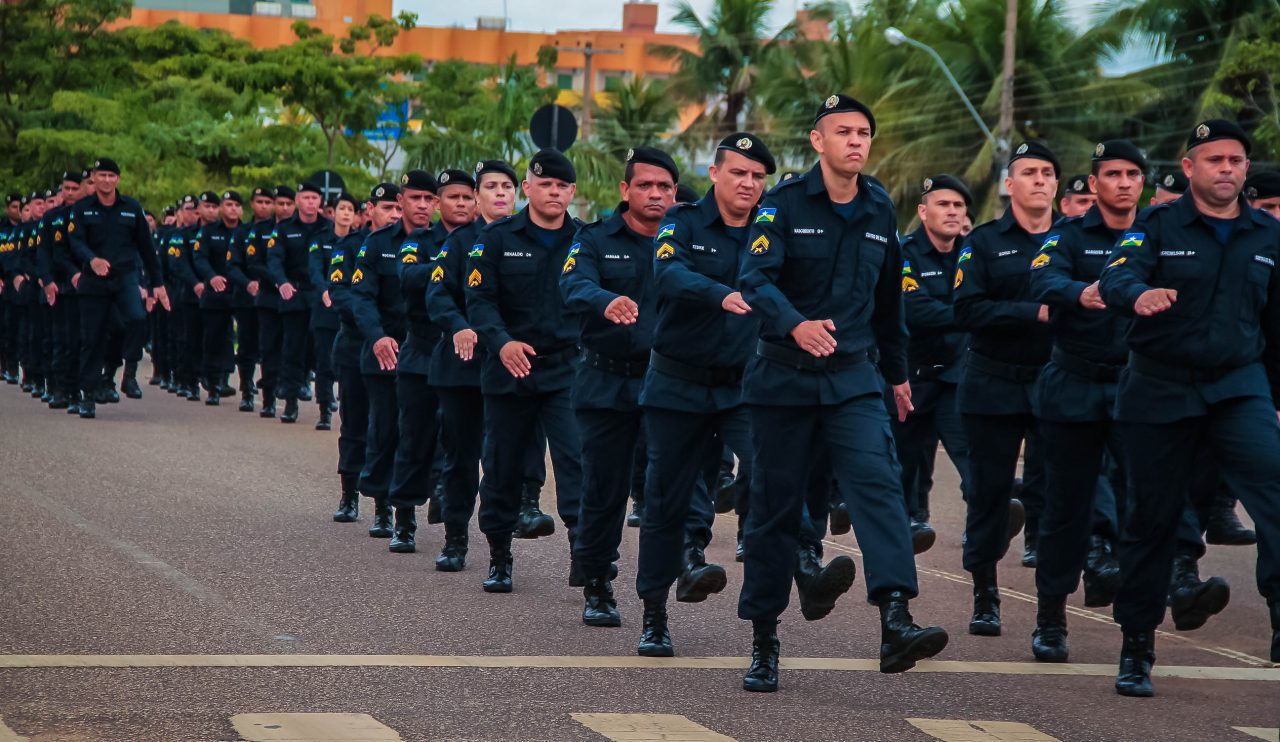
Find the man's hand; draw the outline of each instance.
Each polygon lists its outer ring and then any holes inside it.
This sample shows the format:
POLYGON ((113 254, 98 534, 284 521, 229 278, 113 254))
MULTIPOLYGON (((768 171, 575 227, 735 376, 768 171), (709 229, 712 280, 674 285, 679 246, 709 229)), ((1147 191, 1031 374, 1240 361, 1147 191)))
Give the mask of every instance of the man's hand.
POLYGON ((291 283, 284 283, 279 288, 279 293, 282 299, 286 301, 292 300, 296 294, 296 290, 291 283))
POLYGON ((836 330, 834 323, 830 318, 825 320, 811 320, 802 322, 792 329, 790 333, 800 348, 816 357, 824 357, 835 353, 837 343, 835 339, 830 333, 836 330))
POLYGON ((909 381, 899 385, 893 385, 893 395, 898 414, 898 418, 899 422, 905 422, 909 414, 915 410, 911 400, 912 395, 909 381))
POLYGON ((227 281, 225 277, 221 276, 215 276, 208 282, 215 292, 220 293, 226 290, 227 286, 227 281))
POLYGON ((109 262, 103 258, 99 257, 91 258, 90 267, 94 274, 100 277, 106 277, 111 267, 109 262))
POLYGON ((1134 305, 1134 310, 1137 315, 1145 317, 1154 315, 1170 309, 1177 300, 1177 291, 1173 289, 1156 288, 1147 290, 1139 296, 1134 305))
POLYGON ((5 287, 5 284, 2 278, 0 278, 0 295, 3 295, 5 287))
POLYGON ((1044 323, 1049 322, 1049 306, 1041 304, 1038 309, 1037 321, 1044 323))
POLYGON ((171 307, 170 300, 167 293, 167 289, 163 286, 157 286, 151 291, 156 301, 167 311, 171 311, 171 307))
POLYGON ((507 370, 516 378, 525 378, 531 373, 532 365, 528 357, 537 355, 533 347, 525 343, 517 341, 509 341, 500 350, 500 359, 507 370))
POLYGON ((473 359, 474 355, 474 350, 478 341, 478 335, 473 329, 465 329, 458 332, 453 335, 453 342, 456 355, 463 361, 469 361, 473 359))
POLYGON ((79 271, 72 276, 71 281, 73 288, 77 288, 82 274, 79 271))
POLYGON ((259 281, 250 281, 247 286, 247 291, 251 297, 255 297, 258 295, 260 287, 259 281))
POLYGON ((394 338, 388 337, 383 337, 375 342, 372 347, 373 352, 381 370, 386 371, 396 370, 399 348, 398 342, 394 338))
POLYGON ((206 289, 206 285, 202 282, 197 284, 192 288, 197 298, 201 298, 206 289))
POLYGON ((53 307, 56 303, 56 299, 58 295, 58 288, 56 283, 50 283, 44 286, 44 292, 48 306, 53 307))
POLYGON ((332 308, 332 301, 328 291, 326 289, 321 296, 322 303, 325 308, 332 308))
POLYGON ((19 274, 14 276, 13 280, 14 290, 17 291, 21 290, 21 286, 25 283, 26 279, 24 275, 19 274))
POLYGON ((1099 282, 1095 281, 1087 287, 1081 294, 1079 298, 1079 303, 1087 309, 1106 309, 1106 304, 1102 299, 1099 292, 1099 282))
POLYGON ((638 306, 631 298, 624 296, 619 296, 610 302, 603 312, 605 317, 616 324, 629 325, 636 323, 638 316, 638 306))
POLYGON ((736 314, 743 315, 750 312, 751 308, 745 301, 742 296, 741 292, 733 292, 724 298, 721 305, 724 310, 736 314))

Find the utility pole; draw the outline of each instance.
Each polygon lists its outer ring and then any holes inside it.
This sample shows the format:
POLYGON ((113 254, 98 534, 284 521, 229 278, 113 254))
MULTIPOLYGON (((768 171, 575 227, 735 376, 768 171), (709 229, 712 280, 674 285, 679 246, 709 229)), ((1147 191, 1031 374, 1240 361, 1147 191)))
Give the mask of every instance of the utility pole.
POLYGON ((587 140, 590 134, 594 91, 593 56, 599 54, 622 54, 622 49, 594 49, 592 42, 587 42, 581 47, 558 47, 561 52, 580 53, 584 55, 584 82, 582 123, 580 129, 583 141, 587 140))
POLYGON ((995 204, 995 212, 997 216, 1002 215, 1005 207, 1004 176, 1006 174, 1013 131, 1014 99, 1014 76, 1016 60, 1016 39, 1018 8, 1018 0, 1006 0, 1006 14, 1003 41, 1003 63, 1000 110, 998 126, 999 133, 993 165, 993 173, 997 173, 997 189, 998 197, 995 204))

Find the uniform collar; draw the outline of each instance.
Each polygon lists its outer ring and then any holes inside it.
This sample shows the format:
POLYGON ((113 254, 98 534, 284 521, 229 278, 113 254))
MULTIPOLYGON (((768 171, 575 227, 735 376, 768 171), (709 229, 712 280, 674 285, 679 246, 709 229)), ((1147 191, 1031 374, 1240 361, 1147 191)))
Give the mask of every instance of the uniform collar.
POLYGON ((1095 202, 1086 212, 1082 217, 1082 226, 1087 229, 1092 229, 1099 226, 1106 227, 1105 223, 1101 214, 1100 209, 1095 202))
POLYGON ((708 226, 718 221, 723 223, 718 204, 715 197, 715 186, 713 185, 708 190, 704 196, 694 206, 698 211, 702 226, 708 226))
MULTIPOLYGON (((1015 229, 1029 235, 1032 234, 1019 223, 1016 218, 1011 204, 997 222, 997 228, 1002 232, 1006 232, 1015 229)), ((1056 215, 1050 222, 1050 230, 1062 217, 1056 215)))
POLYGON ((928 252, 940 257, 955 254, 958 249, 961 245, 963 238, 959 237, 953 242, 953 249, 947 253, 940 251, 932 241, 927 231, 922 224, 906 238, 918 243, 923 246, 927 246, 928 252))
MULTIPOLYGON (((1246 198, 1242 194, 1237 197, 1241 213, 1231 221, 1234 229, 1251 229, 1254 224, 1266 224, 1266 219, 1273 219, 1268 215, 1259 213, 1250 206, 1246 198), (1265 219, 1258 219, 1259 215, 1265 219)), ((1190 189, 1171 205, 1178 215, 1180 224, 1184 226, 1188 225, 1199 217, 1208 219, 1197 209, 1190 189)))
MULTIPOLYGON (((814 164, 812 168, 801 177, 805 182, 805 191, 807 195, 812 196, 822 195, 830 202, 830 198, 822 174, 820 162, 814 164)), ((858 201, 863 198, 883 205, 891 203, 886 195, 882 194, 873 184, 869 176, 858 175, 858 184, 857 193, 854 200, 858 201)))

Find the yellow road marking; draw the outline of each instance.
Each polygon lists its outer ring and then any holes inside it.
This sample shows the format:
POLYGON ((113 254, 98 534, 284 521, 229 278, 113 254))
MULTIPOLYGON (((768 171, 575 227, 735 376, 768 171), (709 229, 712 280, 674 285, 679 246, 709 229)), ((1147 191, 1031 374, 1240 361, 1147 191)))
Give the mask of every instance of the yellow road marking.
MULTIPOLYGON (((687 669, 744 670, 750 662, 747 657, 694 657, 650 658, 635 656, 479 656, 294 654, 242 655, 73 655, 0 655, 0 669, 83 668, 148 668, 239 667, 243 668, 304 667, 514 668, 589 669, 687 669)), ((1111 677, 1116 673, 1114 664, 950 661, 920 661, 911 673, 960 673, 1006 675, 1065 675, 1111 677)), ((1154 677, 1212 680, 1280 682, 1280 668, 1177 666, 1156 665, 1151 672, 1154 677)), ((878 672, 878 660, 864 659, 791 657, 781 659, 782 670, 802 671, 878 672)))
POLYGON ((1016 722, 988 721, 972 721, 910 718, 906 720, 922 731, 944 742, 1059 742, 1056 738, 1042 733, 1028 725, 1016 722))
POLYGON ((231 718, 232 726, 246 742, 403 742, 399 734, 367 714, 343 713, 265 713, 261 714, 238 714, 231 718))
POLYGON ((19 735, 5 724, 2 718, 0 721, 0 742, 27 742, 28 738, 19 735))
POLYGON ((1248 735, 1270 742, 1280 742, 1280 729, 1276 728, 1238 727, 1232 727, 1236 730, 1248 735))
POLYGON ((712 731, 680 715, 664 714, 600 714, 576 713, 570 715, 574 720, 610 740, 617 742, 737 742, 731 738, 712 731))

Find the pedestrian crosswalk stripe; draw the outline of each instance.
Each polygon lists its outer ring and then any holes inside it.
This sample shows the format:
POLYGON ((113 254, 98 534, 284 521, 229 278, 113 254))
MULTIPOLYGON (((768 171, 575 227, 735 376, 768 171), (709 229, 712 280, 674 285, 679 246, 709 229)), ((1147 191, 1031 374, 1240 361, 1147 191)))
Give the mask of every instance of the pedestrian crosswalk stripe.
POLYGON ((608 739, 617 742, 737 742, 732 738, 712 731, 681 715, 665 714, 605 714, 577 713, 571 715, 574 720, 608 739))
POLYGON ((1280 742, 1280 728, 1235 727, 1232 727, 1236 730, 1245 734, 1270 742, 1280 742))
POLYGON ((254 714, 239 714, 232 717, 231 722, 235 730, 245 742, 403 742, 399 734, 367 714, 345 713, 258 713, 254 714))
POLYGON ((1033 727, 1023 723, 1002 721, 976 721, 933 719, 909 718, 908 722, 927 734, 944 742, 1060 742, 1056 738, 1040 732, 1033 727))
MULTIPOLYGON (((563 656, 477 656, 294 654, 244 655, 72 655, 0 655, 0 669, 85 668, 175 668, 210 667, 270 668, 361 667, 531 669, 584 669, 655 670, 670 669, 745 670, 750 661, 745 657, 691 657, 651 658, 628 655, 606 656, 575 655, 563 656)), ((1066 675, 1114 678, 1115 664, 1107 664, 928 660, 919 662, 910 673, 955 673, 1009 675, 1066 675)), ((1280 682, 1280 667, 1156 666, 1152 670, 1152 677, 1205 680, 1280 682)), ((783 657, 781 669, 794 671, 879 672, 879 661, 874 659, 783 657)))
POLYGON ((0 719, 0 742, 27 742, 27 738, 19 735, 6 725, 2 719, 0 719))

